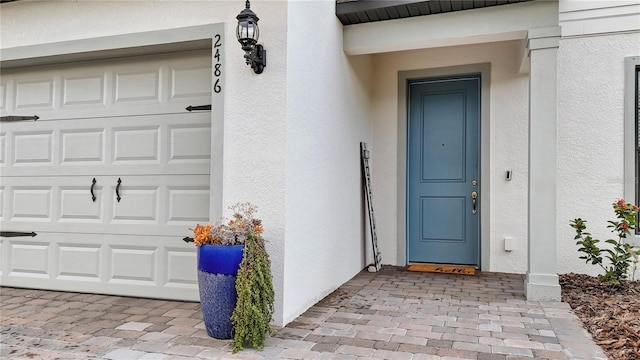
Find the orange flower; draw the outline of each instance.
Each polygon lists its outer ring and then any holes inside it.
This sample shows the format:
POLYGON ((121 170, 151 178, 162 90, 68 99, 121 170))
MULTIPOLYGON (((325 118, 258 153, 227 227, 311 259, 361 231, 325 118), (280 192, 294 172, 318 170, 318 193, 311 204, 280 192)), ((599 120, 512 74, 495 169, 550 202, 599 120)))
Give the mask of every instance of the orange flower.
POLYGON ((211 230, 212 225, 203 225, 197 224, 195 228, 190 228, 194 233, 194 245, 198 246, 209 243, 211 243, 212 239, 211 230))

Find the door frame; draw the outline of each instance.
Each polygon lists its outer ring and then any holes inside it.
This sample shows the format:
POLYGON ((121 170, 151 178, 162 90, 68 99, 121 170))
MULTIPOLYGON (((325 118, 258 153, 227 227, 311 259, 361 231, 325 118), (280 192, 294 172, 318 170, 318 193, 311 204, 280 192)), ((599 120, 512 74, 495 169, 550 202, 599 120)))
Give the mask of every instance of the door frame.
POLYGON ((489 270, 490 258, 490 234, 489 230, 490 210, 490 137, 490 93, 491 63, 486 63, 418 70, 398 71, 398 108, 397 155, 397 219, 397 264, 408 264, 407 239, 407 154, 408 108, 409 104, 408 91, 409 81, 435 77, 463 75, 475 73, 480 75, 481 80, 480 134, 480 195, 482 199, 480 203, 480 269, 484 271, 489 270))

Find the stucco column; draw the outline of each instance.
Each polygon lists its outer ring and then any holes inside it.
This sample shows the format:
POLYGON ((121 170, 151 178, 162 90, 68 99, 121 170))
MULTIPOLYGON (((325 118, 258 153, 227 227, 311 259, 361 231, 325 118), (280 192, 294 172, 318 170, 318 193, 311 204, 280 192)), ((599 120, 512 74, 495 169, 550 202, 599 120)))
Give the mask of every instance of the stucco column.
POLYGON ((556 154, 557 80, 557 50, 559 45, 560 27, 550 27, 529 30, 527 47, 530 61, 529 100, 529 181, 528 212, 528 266, 525 283, 525 292, 527 300, 542 301, 560 301, 561 291, 558 280, 556 257, 556 154))

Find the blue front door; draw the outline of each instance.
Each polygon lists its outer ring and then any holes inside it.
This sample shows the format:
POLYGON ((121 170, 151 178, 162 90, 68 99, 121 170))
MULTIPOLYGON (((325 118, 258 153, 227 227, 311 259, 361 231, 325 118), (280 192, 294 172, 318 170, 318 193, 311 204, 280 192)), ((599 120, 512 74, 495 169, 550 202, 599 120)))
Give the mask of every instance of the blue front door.
POLYGON ((408 261, 412 263, 430 263, 479 265, 479 224, 480 210, 479 157, 480 75, 463 76, 417 80, 409 82, 409 97, 407 187, 407 223, 408 261))

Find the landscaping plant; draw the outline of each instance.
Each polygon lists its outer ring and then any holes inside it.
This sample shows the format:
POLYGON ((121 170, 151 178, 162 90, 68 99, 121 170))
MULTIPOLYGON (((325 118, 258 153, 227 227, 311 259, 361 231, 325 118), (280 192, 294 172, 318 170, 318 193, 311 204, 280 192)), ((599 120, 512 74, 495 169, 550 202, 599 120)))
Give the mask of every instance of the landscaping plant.
POLYGON ((604 241, 611 245, 600 249, 598 245, 600 240, 593 238, 589 232, 586 232, 586 220, 577 218, 570 222, 570 226, 576 230, 576 235, 574 238, 580 247, 578 251, 585 254, 579 258, 594 265, 598 265, 605 271, 605 275, 599 275, 600 279, 616 285, 620 284, 628 278, 629 268, 633 261, 632 246, 624 240, 634 231, 637 225, 637 218, 639 207, 633 204, 626 203, 622 198, 612 204, 614 211, 616 215, 617 221, 608 221, 609 225, 607 227, 612 229, 611 232, 617 234, 618 240, 610 239, 604 241), (609 261, 608 265, 603 264, 603 252, 609 261))
POLYGON ((232 346, 234 353, 243 349, 245 342, 255 349, 263 349, 265 341, 265 335, 273 333, 270 324, 273 312, 274 294, 270 269, 270 260, 262 237, 255 233, 250 233, 245 241, 244 255, 236 279, 236 289, 238 296, 237 303, 231 319, 234 326, 234 336, 232 346))
POLYGON ((237 301, 231 319, 233 326, 233 333, 232 348, 234 353, 242 349, 246 345, 259 349, 263 348, 267 334, 272 334, 272 329, 270 325, 274 308, 274 293, 272 281, 271 266, 269 255, 265 247, 265 241, 262 235, 263 229, 261 220, 254 217, 257 208, 250 203, 238 203, 229 207, 234 213, 230 220, 223 219, 214 224, 202 225, 198 224, 193 230, 194 234, 194 242, 196 246, 208 244, 217 245, 239 245, 244 244, 243 257, 240 263, 235 282, 237 301))

